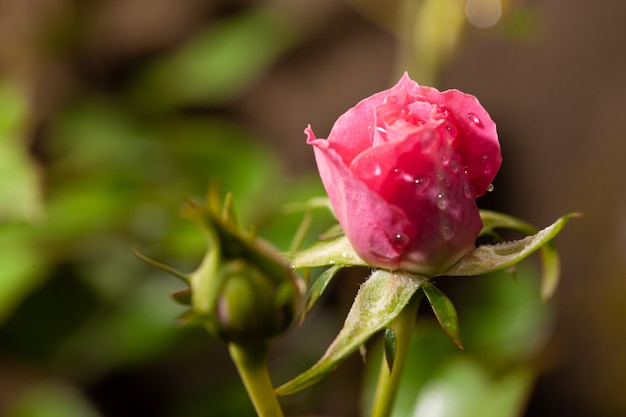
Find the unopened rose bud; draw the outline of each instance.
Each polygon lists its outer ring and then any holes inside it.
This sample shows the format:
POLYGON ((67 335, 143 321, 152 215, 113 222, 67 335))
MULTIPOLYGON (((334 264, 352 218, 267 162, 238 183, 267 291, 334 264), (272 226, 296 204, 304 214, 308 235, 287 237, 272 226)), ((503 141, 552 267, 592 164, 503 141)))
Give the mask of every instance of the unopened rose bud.
POLYGON ((317 139, 310 127, 306 129, 309 144, 313 145, 320 175, 339 222, 356 253, 369 265, 383 269, 408 271, 429 276, 445 270, 473 249, 482 224, 475 199, 487 191, 499 168, 502 159, 495 124, 475 97, 453 90, 441 92, 433 88, 420 86, 405 74, 395 86, 363 100, 336 121, 327 139, 317 139))
POLYGON ((201 265, 190 277, 191 293, 191 305, 195 314, 210 332, 223 340, 240 343, 265 340, 284 332, 292 322, 300 307, 301 293, 298 278, 276 251, 265 241, 250 236, 238 229, 232 219, 222 217, 221 213, 213 207, 190 206, 192 215, 201 221, 207 232, 209 248, 201 265))
POLYGON ((221 267, 219 280, 223 283, 218 296, 214 315, 212 319, 213 327, 218 335, 224 339, 237 342, 253 340, 261 340, 284 332, 292 321, 295 315, 294 306, 290 301, 295 290, 288 282, 278 283, 256 267, 240 259, 231 261, 221 267))

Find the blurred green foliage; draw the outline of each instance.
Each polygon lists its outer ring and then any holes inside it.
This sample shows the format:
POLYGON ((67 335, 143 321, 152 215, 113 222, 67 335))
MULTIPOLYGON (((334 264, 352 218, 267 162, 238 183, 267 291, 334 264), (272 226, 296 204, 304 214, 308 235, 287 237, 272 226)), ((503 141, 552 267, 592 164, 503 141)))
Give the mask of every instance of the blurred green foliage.
MULTIPOLYGON (((139 63, 123 93, 87 88, 67 99, 34 147, 28 139, 30 112, 27 96, 9 76, 0 83, 0 321, 0 363, 8 363, 0 372, 0 386, 14 380, 12 396, 0 400, 0 414, 11 416, 70 416, 123 415, 105 397, 119 395, 118 389, 109 389, 108 381, 134 369, 158 367, 179 359, 182 350, 208 360, 205 353, 192 353, 197 343, 209 354, 219 348, 200 332, 176 328, 175 319, 183 310, 166 296, 179 287, 176 281, 144 264, 131 254, 134 246, 189 271, 196 267, 206 249, 203 236, 193 223, 178 216, 186 198, 204 199, 210 183, 232 193, 242 221, 285 251, 302 214, 281 215, 280 207, 288 202, 320 195, 323 191, 317 178, 288 178, 274 154, 235 118, 220 113, 221 106, 243 91, 296 40, 288 25, 266 10, 251 8, 219 20, 178 48, 164 53, 156 59, 139 63), (186 108, 205 105, 217 111, 189 112, 186 108)), ((209 390, 202 380, 196 396, 192 386, 168 402, 159 415, 248 415, 252 410, 236 376, 219 380, 219 389, 209 390)), ((329 219, 320 223, 317 230, 325 230, 329 219)), ((206 381, 218 376, 210 371, 206 381)), ((146 404, 143 412, 154 408, 146 404)))

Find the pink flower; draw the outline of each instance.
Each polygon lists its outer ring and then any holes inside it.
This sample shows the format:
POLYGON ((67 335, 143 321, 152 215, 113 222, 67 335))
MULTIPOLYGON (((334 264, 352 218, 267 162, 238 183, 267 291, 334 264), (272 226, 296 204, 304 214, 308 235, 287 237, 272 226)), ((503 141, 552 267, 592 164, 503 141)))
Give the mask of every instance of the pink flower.
POLYGON ((494 122, 475 97, 455 90, 441 92, 433 88, 420 86, 405 74, 395 86, 366 98, 340 117, 334 125, 328 139, 317 139, 310 126, 305 131, 309 144, 313 145, 320 175, 339 222, 357 254, 371 266, 392 270, 404 270, 420 274, 431 275, 444 271, 475 247, 475 240, 482 226, 475 199, 486 192, 501 164, 501 153, 494 122))

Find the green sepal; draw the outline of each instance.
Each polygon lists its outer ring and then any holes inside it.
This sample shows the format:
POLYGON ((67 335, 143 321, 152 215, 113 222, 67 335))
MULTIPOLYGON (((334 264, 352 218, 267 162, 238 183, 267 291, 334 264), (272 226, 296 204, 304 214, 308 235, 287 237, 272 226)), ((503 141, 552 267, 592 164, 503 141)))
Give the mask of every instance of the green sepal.
POLYGON ((460 329, 456 310, 450 299, 440 290, 432 284, 428 282, 423 284, 422 289, 427 298, 436 317, 441 327, 449 337, 459 348, 463 349, 460 338, 460 329))
POLYGON ((305 268, 312 268, 332 265, 353 266, 367 266, 367 264, 357 255, 346 236, 342 236, 332 240, 319 242, 308 248, 297 253, 292 260, 292 267, 296 269, 305 268))
POLYGON ((192 307, 193 313, 186 313, 181 322, 202 321, 205 328, 212 334, 227 342, 250 343, 268 339, 286 331, 301 307, 303 288, 301 280, 289 266, 288 260, 284 258, 267 242, 239 228, 230 193, 221 204, 217 191, 212 189, 205 204, 190 202, 184 207, 184 214, 198 222, 201 226, 207 240, 207 250, 198 268, 191 274, 183 274, 170 267, 136 252, 137 256, 151 264, 173 274, 188 284, 190 288, 171 294, 175 301, 192 307), (185 319, 193 315, 193 320, 185 319))
POLYGON ((541 283, 540 292, 543 300, 546 300, 550 299, 557 289, 560 278, 560 258, 558 250, 554 242, 552 240, 541 248, 542 271, 541 274, 541 283))
POLYGON ((327 287, 330 282, 334 277, 344 266, 336 265, 329 268, 320 275, 314 282, 311 286, 305 300, 305 305, 304 309, 302 313, 301 321, 303 321, 327 287))
POLYGON ((329 228, 325 231, 319 236, 320 240, 328 240, 335 239, 339 237, 344 236, 344 233, 342 228, 340 224, 335 224, 329 228))
POLYGON ((188 287, 183 289, 175 291, 170 293, 170 297, 175 301, 180 304, 188 306, 192 305, 191 293, 191 289, 192 288, 188 287))
POLYGON ((143 261, 173 276, 178 278, 187 284, 190 284, 191 280, 191 276, 187 274, 181 272, 169 266, 142 253, 138 249, 133 249, 133 254, 143 261))
MULTIPOLYGON (((560 258, 559 253, 553 241, 549 241, 543 245, 540 249, 542 269, 541 278, 541 294, 544 301, 552 297, 557 288, 560 277, 560 258)), ((495 234, 494 229, 507 229, 516 230, 530 235, 538 232, 537 228, 528 223, 509 215, 481 209, 480 214, 484 226, 479 235, 495 234)), ((568 218, 575 217, 581 216, 577 212, 564 217, 568 218)))
POLYGON ((579 216, 576 212, 559 218, 556 222, 533 235, 519 240, 490 245, 481 245, 467 255, 446 271, 438 275, 455 276, 472 276, 485 274, 509 267, 519 262, 540 248, 554 238, 571 218, 579 216))
POLYGON ((384 349, 385 359, 390 373, 392 371, 396 352, 396 334, 392 328, 389 327, 385 329, 384 336, 384 349))
POLYGON ((483 226, 478 236, 493 234, 495 229, 507 229, 516 230, 528 235, 536 234, 539 230, 538 228, 524 221, 510 215, 488 210, 478 210, 483 224, 483 226))
POLYGON ((321 208, 327 209, 334 217, 335 213, 328 197, 314 197, 304 202, 298 203, 291 203, 283 206, 283 211, 287 213, 297 212, 300 211, 304 211, 321 208))
POLYGON ((193 309, 189 309, 177 317, 177 321, 178 325, 186 327, 206 327, 206 319, 198 315, 193 309))
POLYGON ((306 371, 275 390, 278 395, 289 395, 306 388, 321 380, 376 333, 389 325, 402 311, 407 305, 415 293, 427 279, 424 277, 406 273, 394 273, 382 270, 376 270, 361 286, 340 332, 319 361, 306 371))

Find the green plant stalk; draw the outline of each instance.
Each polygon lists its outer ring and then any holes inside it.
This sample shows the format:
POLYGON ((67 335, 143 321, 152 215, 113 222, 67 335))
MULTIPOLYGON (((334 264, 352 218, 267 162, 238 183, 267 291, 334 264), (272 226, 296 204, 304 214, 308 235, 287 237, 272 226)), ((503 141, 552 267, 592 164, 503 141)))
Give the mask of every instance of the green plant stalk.
POLYGON ((385 355, 382 355, 382 360, 375 393, 371 416, 374 417, 389 417, 393 409, 409 347, 415 325, 415 320, 418 307, 423 294, 420 290, 412 299, 396 319, 392 322, 391 327, 396 336, 396 349, 392 368, 390 371, 385 355))
POLYGON ((266 343, 261 343, 249 345, 245 345, 233 343, 229 343, 229 353, 236 367, 257 413, 258 417, 283 417, 283 412, 277 400, 269 374, 267 367, 267 359, 268 347, 266 343))

